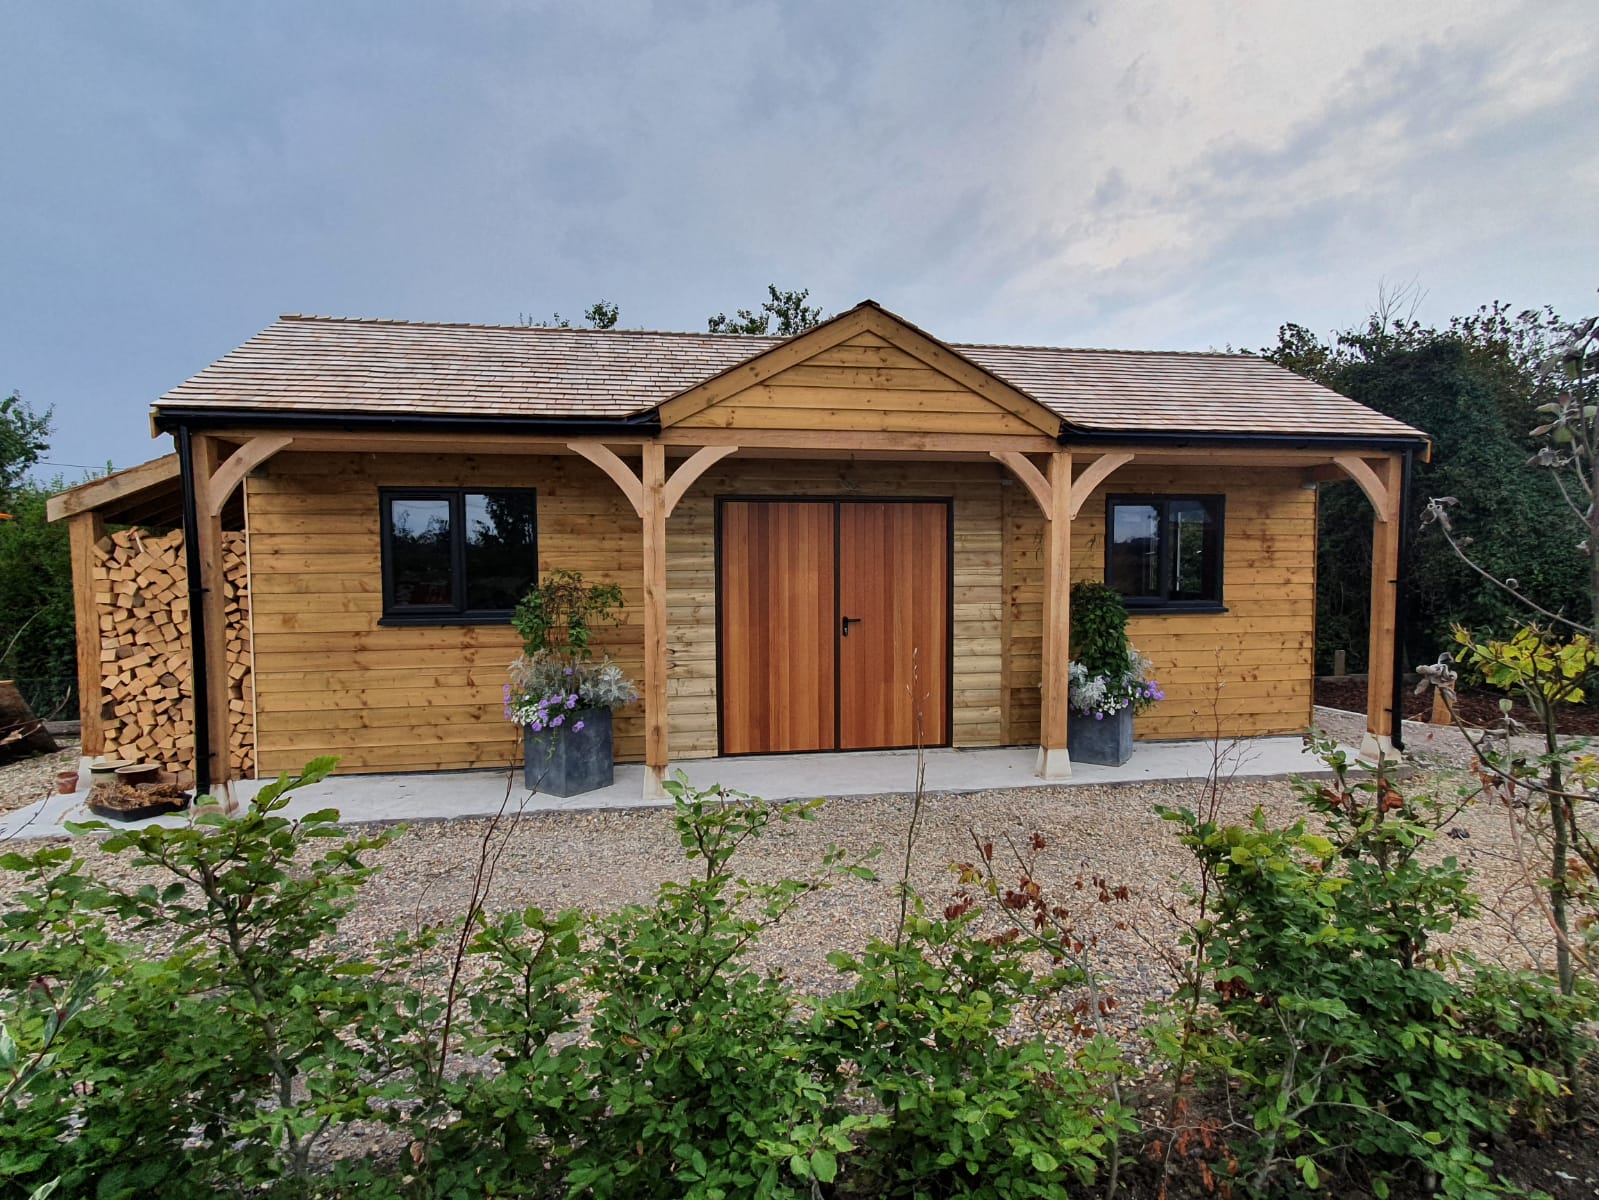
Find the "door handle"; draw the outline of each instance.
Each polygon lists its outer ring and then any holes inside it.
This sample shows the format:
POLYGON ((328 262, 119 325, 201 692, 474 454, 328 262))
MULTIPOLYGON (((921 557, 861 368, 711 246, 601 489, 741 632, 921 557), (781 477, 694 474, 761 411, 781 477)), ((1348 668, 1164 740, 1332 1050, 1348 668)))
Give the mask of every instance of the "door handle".
POLYGON ((848 637, 851 623, 860 623, 863 619, 848 617, 846 616, 841 618, 841 636, 848 637))

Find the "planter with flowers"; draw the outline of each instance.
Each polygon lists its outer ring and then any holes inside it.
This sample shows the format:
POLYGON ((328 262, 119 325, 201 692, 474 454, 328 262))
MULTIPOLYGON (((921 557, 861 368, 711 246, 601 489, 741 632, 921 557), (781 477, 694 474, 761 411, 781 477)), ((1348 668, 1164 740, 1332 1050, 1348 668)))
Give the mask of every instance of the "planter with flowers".
POLYGON ((1071 761, 1116 767, 1126 762, 1133 752, 1133 719, 1165 695, 1151 675, 1152 664, 1127 641, 1127 612, 1119 593, 1102 583, 1075 584, 1071 596, 1071 661, 1069 665, 1069 691, 1068 742, 1071 761))
POLYGON ((590 646, 595 626, 618 622, 623 604, 620 588, 613 584, 584 585, 581 574, 556 569, 528 592, 516 609, 512 622, 524 641, 524 653, 510 665, 510 680, 505 686, 505 716, 523 728, 525 785, 531 790, 566 797, 609 786, 614 778, 612 711, 635 701, 638 693, 619 667, 607 657, 595 662, 590 646))

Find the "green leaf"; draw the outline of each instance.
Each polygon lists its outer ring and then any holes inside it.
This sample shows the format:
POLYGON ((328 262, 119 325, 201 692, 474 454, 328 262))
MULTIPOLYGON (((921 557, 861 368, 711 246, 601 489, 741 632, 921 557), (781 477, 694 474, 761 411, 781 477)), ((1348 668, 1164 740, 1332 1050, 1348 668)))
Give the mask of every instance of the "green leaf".
POLYGON ((833 1153, 825 1149, 819 1148, 813 1150, 809 1158, 809 1165, 816 1179, 823 1183, 832 1183, 836 1177, 837 1171, 837 1160, 833 1153))
POLYGON ((1308 1156, 1301 1156, 1296 1159, 1296 1165, 1306 1186, 1311 1189, 1317 1189, 1319 1185, 1319 1175, 1314 1161, 1308 1156))
POLYGON ((1059 1166, 1058 1160, 1054 1156, 1042 1149, 1035 1149, 1031 1156, 1031 1164, 1034 1170, 1042 1174, 1051 1174, 1058 1170, 1059 1166))

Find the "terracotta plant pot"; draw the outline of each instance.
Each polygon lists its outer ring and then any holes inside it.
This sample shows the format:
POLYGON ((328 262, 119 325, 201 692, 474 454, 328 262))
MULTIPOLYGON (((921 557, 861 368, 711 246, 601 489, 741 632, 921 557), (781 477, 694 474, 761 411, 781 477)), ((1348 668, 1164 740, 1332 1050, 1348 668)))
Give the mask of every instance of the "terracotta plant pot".
POLYGON ((58 794, 73 794, 77 790, 80 773, 76 770, 57 772, 56 779, 56 785, 58 794))

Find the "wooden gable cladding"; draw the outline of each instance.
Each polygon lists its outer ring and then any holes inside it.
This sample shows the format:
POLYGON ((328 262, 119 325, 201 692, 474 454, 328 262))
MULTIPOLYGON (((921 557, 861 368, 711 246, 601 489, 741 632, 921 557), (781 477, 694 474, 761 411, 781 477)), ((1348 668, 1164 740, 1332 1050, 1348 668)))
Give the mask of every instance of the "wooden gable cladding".
POLYGON ((659 411, 663 427, 886 433, 944 433, 981 435, 1055 435, 1061 429, 1059 416, 942 343, 874 306, 862 306, 730 369, 664 403, 659 411))
MULTIPOLYGON (((1316 493, 1303 487, 1303 472, 1290 468, 1232 468, 1224 472, 1184 466, 1141 466, 1135 461, 1115 472, 1088 497, 1072 527, 1072 574, 1074 581, 1103 579, 1107 494, 1220 494, 1225 496, 1223 613, 1143 612, 1131 616, 1130 639, 1152 662, 1167 698, 1137 720, 1138 738, 1160 739, 1250 736, 1297 733, 1311 721, 1314 644, 1316 493)), ((1005 489, 1004 568, 1006 668, 1002 695, 1006 743, 1036 744, 1039 734, 1039 695, 1044 576, 1044 522, 1034 501, 1016 484, 1005 489)))
MULTIPOLYGON (((559 567, 580 571, 590 582, 616 581, 624 590, 624 622, 596 636, 596 653, 610 653, 635 680, 642 676, 642 579, 639 519, 619 490, 589 463, 575 456, 288 453, 274 457, 264 475, 246 480, 250 534, 259 770, 264 775, 297 768, 318 754, 338 754, 343 773, 503 767, 520 759, 520 731, 504 718, 502 692, 508 664, 521 648, 517 633, 507 625, 383 627, 378 488, 383 487, 536 487, 540 573, 559 567)), ((617 757, 635 762, 643 755, 644 717, 637 704, 617 713, 617 757)))

